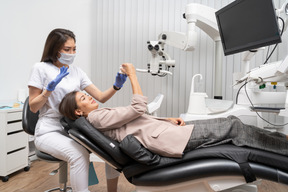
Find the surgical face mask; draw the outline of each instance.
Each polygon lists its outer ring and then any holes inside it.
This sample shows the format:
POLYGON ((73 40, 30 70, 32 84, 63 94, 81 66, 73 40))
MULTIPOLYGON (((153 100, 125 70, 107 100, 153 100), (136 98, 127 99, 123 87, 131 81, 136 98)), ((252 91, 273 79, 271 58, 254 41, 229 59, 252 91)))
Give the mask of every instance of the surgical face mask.
POLYGON ((72 54, 60 53, 61 57, 60 55, 60 58, 58 58, 58 61, 63 64, 71 65, 73 62, 76 55, 77 54, 72 54))

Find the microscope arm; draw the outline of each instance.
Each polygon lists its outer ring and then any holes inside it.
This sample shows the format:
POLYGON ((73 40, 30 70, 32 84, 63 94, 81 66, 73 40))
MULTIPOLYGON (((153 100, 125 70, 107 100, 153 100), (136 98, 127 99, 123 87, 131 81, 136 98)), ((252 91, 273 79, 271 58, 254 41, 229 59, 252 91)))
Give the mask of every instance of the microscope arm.
POLYGON ((184 17, 187 21, 187 32, 186 34, 179 32, 171 32, 167 31, 160 34, 158 38, 159 42, 178 48, 185 51, 192 51, 195 49, 197 42, 197 37, 196 26, 206 33, 208 35, 215 41, 220 41, 220 37, 218 28, 215 15, 216 10, 210 7, 205 6, 200 4, 192 3, 186 6, 184 17))
MULTIPOLYGON (((148 48, 152 55, 152 59, 151 59, 147 70, 137 69, 137 71, 142 72, 146 71, 154 75, 164 76, 162 74, 168 74, 168 70, 162 70, 164 64, 168 67, 175 67, 175 60, 172 60, 168 54, 164 52, 164 45, 166 44, 179 49, 186 51, 193 51, 197 44, 197 37, 196 26, 205 32, 215 41, 220 41, 220 37, 217 25, 215 14, 216 10, 212 8, 200 4, 192 3, 186 6, 184 17, 187 21, 187 33, 166 31, 161 33, 158 38, 158 41, 148 41, 148 48)), ((169 74, 173 74, 170 71, 169 74)))

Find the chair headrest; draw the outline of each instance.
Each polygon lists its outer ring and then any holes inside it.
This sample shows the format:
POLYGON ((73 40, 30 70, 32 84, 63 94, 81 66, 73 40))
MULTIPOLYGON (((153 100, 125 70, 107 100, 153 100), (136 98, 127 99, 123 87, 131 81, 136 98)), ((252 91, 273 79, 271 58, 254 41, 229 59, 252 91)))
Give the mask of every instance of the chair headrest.
POLYGON ((63 126, 65 131, 68 133, 69 129, 71 129, 71 128, 68 123, 69 121, 71 125, 73 122, 74 121, 67 119, 69 118, 64 117, 60 119, 60 122, 62 126, 63 126))

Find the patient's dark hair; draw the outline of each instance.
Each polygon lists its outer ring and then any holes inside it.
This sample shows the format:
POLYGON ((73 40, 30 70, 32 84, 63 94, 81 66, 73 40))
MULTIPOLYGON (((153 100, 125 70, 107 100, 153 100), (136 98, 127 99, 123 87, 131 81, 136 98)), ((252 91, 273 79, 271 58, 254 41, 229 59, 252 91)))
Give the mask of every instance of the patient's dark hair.
POLYGON ((77 91, 73 91, 65 95, 61 102, 59 106, 59 112, 64 116, 72 120, 75 120, 80 117, 79 116, 75 114, 75 111, 78 107, 76 101, 76 95, 77 91))

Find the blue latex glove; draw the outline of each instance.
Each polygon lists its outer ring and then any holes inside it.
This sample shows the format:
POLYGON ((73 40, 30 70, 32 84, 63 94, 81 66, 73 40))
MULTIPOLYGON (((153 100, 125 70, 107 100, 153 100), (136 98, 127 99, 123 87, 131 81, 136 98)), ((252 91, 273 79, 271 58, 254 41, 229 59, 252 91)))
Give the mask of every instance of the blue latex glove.
POLYGON ((60 72, 54 80, 53 80, 48 84, 46 89, 49 91, 53 91, 57 85, 63 78, 69 74, 69 72, 67 72, 68 68, 69 67, 65 67, 63 65, 60 69, 60 72))
POLYGON ((121 74, 118 72, 116 76, 115 82, 114 85, 115 86, 119 88, 122 88, 124 83, 125 83, 126 79, 127 79, 127 75, 125 74, 121 74))

